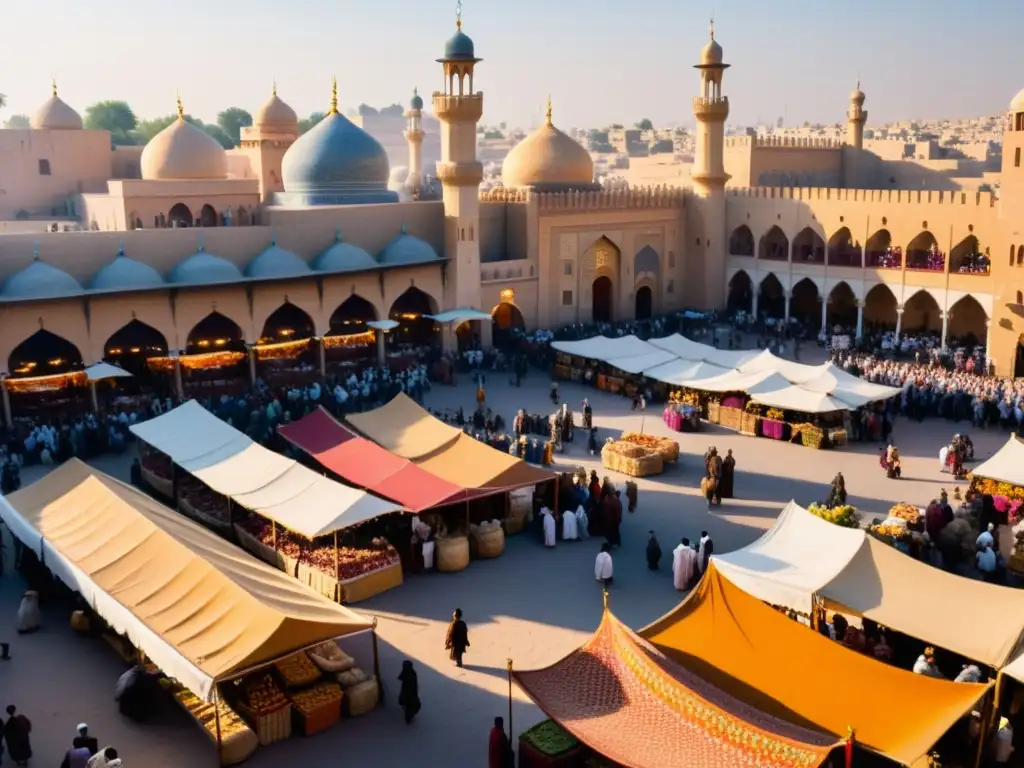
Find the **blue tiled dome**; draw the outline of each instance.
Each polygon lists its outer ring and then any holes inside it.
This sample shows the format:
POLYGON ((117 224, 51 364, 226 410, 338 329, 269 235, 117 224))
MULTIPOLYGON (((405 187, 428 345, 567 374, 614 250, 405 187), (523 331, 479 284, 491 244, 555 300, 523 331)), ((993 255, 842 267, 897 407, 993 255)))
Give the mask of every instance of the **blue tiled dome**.
POLYGON ((283 204, 332 204, 394 202, 398 197, 387 190, 389 164, 386 152, 378 141, 338 112, 332 112, 295 142, 287 151, 282 161, 282 179, 285 189, 283 204))
POLYGON ((422 110, 424 103, 422 97, 418 93, 418 89, 414 89, 414 94, 410 102, 410 108, 414 110, 422 110))
POLYGON ((93 278, 91 285, 92 290, 120 290, 156 288, 165 285, 163 278, 152 266, 126 256, 122 248, 114 260, 102 268, 93 278))
POLYGON ((406 265, 429 262, 440 259, 438 255, 431 245, 425 241, 406 232, 403 225, 402 232, 387 245, 378 256, 378 261, 381 265, 388 266, 406 265))
POLYGON ((473 40, 459 28, 455 34, 448 40, 445 46, 445 60, 475 60, 475 52, 473 40))
POLYGON ((37 257, 29 266, 8 278, 4 283, 0 298, 9 299, 53 298, 77 295, 83 291, 82 285, 72 276, 60 269, 41 261, 37 257))
POLYGON ((209 253, 201 247, 197 252, 175 266, 170 275, 170 282, 178 284, 197 285, 238 281, 243 279, 242 273, 235 265, 223 258, 209 253))
POLYGON ((359 247, 349 243, 342 242, 339 232, 335 243, 317 257, 314 263, 314 270, 321 272, 335 272, 356 271, 370 269, 379 266, 377 261, 366 251, 359 247))
POLYGON ((278 246, 275 241, 247 265, 245 275, 252 278, 279 278, 300 276, 311 273, 311 269, 307 263, 295 254, 278 246))

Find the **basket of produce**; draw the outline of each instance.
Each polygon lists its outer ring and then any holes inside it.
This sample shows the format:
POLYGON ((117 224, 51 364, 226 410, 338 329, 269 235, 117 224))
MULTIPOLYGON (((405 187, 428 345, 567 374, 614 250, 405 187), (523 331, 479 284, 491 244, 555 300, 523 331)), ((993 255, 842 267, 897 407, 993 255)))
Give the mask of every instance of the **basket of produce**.
POLYGON ((869 533, 885 543, 894 544, 898 541, 908 538, 910 535, 906 528, 898 525, 888 525, 884 523, 870 526, 869 533))
POLYGON ((439 536, 436 540, 435 556, 438 570, 442 572, 455 572, 463 570, 470 564, 470 550, 468 537, 461 535, 443 537, 439 536))
POLYGON ((296 727, 303 736, 311 736, 326 730, 336 724, 340 719, 343 692, 338 683, 322 682, 291 695, 293 718, 296 727))
POLYGON ((505 545, 505 536, 499 519, 470 526, 470 531, 475 557, 482 559, 489 559, 498 557, 503 553, 505 545))
POLYGON ((743 416, 745 411, 740 408, 722 406, 720 409, 720 418, 718 423, 722 426, 737 431, 741 430, 743 416))
POLYGON ((519 768, 543 768, 553 766, 573 766, 577 764, 582 754, 582 747, 579 741, 553 721, 547 720, 539 723, 521 734, 519 740, 519 768))
POLYGON ((227 498, 213 491, 200 481, 189 475, 183 475, 178 484, 178 494, 177 505, 180 512, 204 526, 221 533, 231 532, 230 515, 230 507, 227 498))
POLYGON ((379 702, 380 694, 380 688, 377 680, 370 678, 345 689, 343 704, 343 714, 349 717, 359 717, 373 710, 379 702))
POLYGON ((354 665, 354 660, 341 649, 334 640, 330 640, 320 644, 307 651, 310 660, 323 672, 334 674, 350 670, 354 665))
POLYGON ((237 704, 238 710, 254 729, 261 745, 265 746, 289 738, 292 732, 291 705, 269 672, 258 672, 243 682, 244 691, 242 699, 237 704))
MULTIPOLYGON (((241 524, 235 523, 233 527, 238 541, 241 547, 265 562, 281 570, 285 570, 285 563, 283 555, 261 541, 259 535, 262 531, 263 523, 256 518, 251 518, 241 524), (250 532, 250 528, 256 531, 256 534, 250 532)), ((294 571, 290 575, 295 576, 294 571)))
MULTIPOLYGON (((356 603, 367 599, 388 590, 402 585, 403 581, 402 567, 399 558, 388 564, 367 572, 339 581, 340 600, 345 603, 356 603)), ((341 573, 346 574, 345 564, 341 568, 341 573)))
POLYGON ((897 518, 905 521, 909 524, 915 524, 919 522, 921 515, 921 511, 917 506, 904 502, 900 502, 893 506, 889 511, 889 516, 897 518))
POLYGON ((652 453, 660 453, 664 462, 674 462, 678 460, 679 456, 679 446, 678 442, 665 438, 649 435, 630 433, 622 434, 621 441, 637 445, 652 453))
POLYGON ((140 451, 140 465, 142 480, 162 496, 168 499, 174 499, 173 466, 170 457, 164 454, 151 450, 140 451))
POLYGON ((642 477, 660 474, 664 469, 664 460, 661 454, 657 452, 647 452, 639 446, 630 443, 608 442, 602 450, 602 463, 604 467, 634 477, 642 477))
POLYGON ((216 705, 204 701, 187 689, 175 684, 171 691, 175 700, 202 728, 204 732, 211 741, 217 742, 218 726, 220 735, 220 759, 222 765, 234 765, 242 762, 254 753, 260 743, 257 736, 234 710, 222 700, 216 705))
POLYGON ((275 667, 288 688, 299 688, 310 684, 321 678, 321 672, 310 659, 305 652, 299 652, 274 662, 275 667))
POLYGON ((707 421, 717 424, 720 423, 721 415, 721 403, 718 401, 709 401, 707 408, 707 421))
POLYGON ((533 509, 533 499, 534 487, 529 487, 515 490, 509 493, 509 501, 508 514, 504 522, 505 536, 514 535, 521 532, 532 517, 533 509))
POLYGON ((759 428, 761 418, 757 413, 749 412, 744 412, 741 421, 741 426, 740 430, 742 434, 749 436, 756 436, 760 433, 759 428))
POLYGON ((855 528, 859 527, 860 516, 852 505, 846 505, 835 507, 828 507, 824 505, 816 503, 812 503, 808 508, 809 512, 822 519, 842 527, 855 528))
POLYGON ((794 428, 794 437, 796 437, 796 430, 799 429, 799 434, 800 440, 803 446, 818 449, 822 449, 827 447, 825 433, 820 428, 808 423, 803 423, 794 428))

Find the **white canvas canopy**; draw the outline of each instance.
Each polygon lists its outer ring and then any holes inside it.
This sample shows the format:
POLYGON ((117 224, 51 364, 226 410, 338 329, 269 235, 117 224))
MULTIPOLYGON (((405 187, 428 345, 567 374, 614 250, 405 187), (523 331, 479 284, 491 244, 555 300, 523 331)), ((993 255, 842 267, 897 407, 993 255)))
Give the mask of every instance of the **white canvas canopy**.
POLYGON ((575 341, 558 341, 552 342, 552 348, 563 353, 587 359, 605 361, 616 358, 622 358, 643 355, 658 352, 658 348, 632 335, 620 337, 610 337, 598 336, 583 340, 575 341))
POLYGON ((830 362, 819 367, 819 372, 816 376, 800 382, 800 386, 808 390, 827 394, 855 408, 900 395, 900 388, 876 384, 857 377, 830 362))
POLYGON ((686 384, 690 386, 696 386, 700 380, 713 378, 728 373, 729 369, 708 363, 680 359, 676 359, 670 362, 645 370, 644 375, 652 379, 679 386, 686 384))
POLYGON ((765 392, 789 387, 790 383, 781 376, 769 371, 756 372, 744 374, 733 370, 715 377, 693 381, 685 381, 683 385, 707 391, 720 393, 731 392, 748 392, 752 386, 765 385, 765 392))
POLYGON ((729 369, 734 369, 759 355, 757 351, 743 350, 722 350, 710 345, 697 342, 679 334, 674 334, 667 337, 650 340, 649 344, 674 353, 680 359, 707 363, 729 369))
POLYGON ((609 359, 604 362, 627 373, 637 374, 642 373, 648 375, 647 370, 671 362, 677 359, 671 352, 660 350, 656 350, 646 354, 609 359))
POLYGON ((1013 433, 1005 445, 989 459, 974 469, 973 475, 1018 486, 1024 486, 1024 444, 1013 433))
POLYGON ((863 544, 864 534, 859 530, 844 528, 822 520, 791 501, 783 510, 772 528, 747 547, 723 555, 713 554, 715 565, 727 578, 746 592, 770 604, 790 608, 808 616, 811 612, 814 595, 833 579, 850 561, 863 544))
POLYGON ((459 324, 463 322, 478 320, 482 321, 486 320, 488 321, 492 320, 491 315, 476 309, 468 308, 462 308, 448 311, 434 315, 427 315, 425 316, 442 324, 452 323, 459 324))
POLYGON ((850 405, 822 393, 812 392, 798 385, 790 385, 777 389, 767 389, 762 385, 758 385, 746 391, 753 401, 759 404, 774 408, 812 414, 830 413, 841 410, 847 410, 850 405))
POLYGON ((132 374, 124 370, 117 366, 104 362, 100 362, 86 368, 85 373, 89 382, 117 378, 132 377, 132 374))
POLYGON ((218 493, 298 534, 311 538, 329 533, 395 511, 396 505, 365 492, 338 483, 259 445, 192 400, 156 418, 129 428, 138 438, 171 458, 173 462, 218 493))
POLYGON ((755 357, 738 366, 740 371, 746 373, 769 371, 781 374, 791 383, 800 384, 819 375, 822 370, 822 366, 813 366, 786 360, 775 355, 770 350, 766 350, 755 357))

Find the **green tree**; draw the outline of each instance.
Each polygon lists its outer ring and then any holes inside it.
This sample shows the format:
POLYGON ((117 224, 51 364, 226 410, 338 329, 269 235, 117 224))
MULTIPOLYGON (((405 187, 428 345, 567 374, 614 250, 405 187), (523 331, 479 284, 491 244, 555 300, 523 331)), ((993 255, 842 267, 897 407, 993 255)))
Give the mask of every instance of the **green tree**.
POLYGON ((299 120, 298 127, 300 135, 308 131, 322 121, 327 116, 322 112, 312 112, 308 118, 299 120))
POLYGON ((232 141, 234 146, 239 144, 241 128, 251 126, 253 123, 252 115, 246 110, 236 107, 230 107, 220 112, 217 117, 217 125, 232 141))
POLYGON ((644 131, 648 131, 653 130, 653 124, 651 120, 647 118, 643 118, 637 123, 635 127, 639 130, 644 131))
POLYGON ((610 129, 615 130, 619 130, 623 129, 624 126, 621 124, 615 123, 610 126, 610 129))
POLYGON ((379 114, 377 109, 364 103, 360 104, 357 110, 359 115, 364 116, 370 116, 379 114))
POLYGON ((106 100, 91 105, 86 109, 84 121, 84 128, 88 130, 107 130, 111 135, 111 141, 113 145, 132 145, 136 143, 134 132, 138 124, 138 120, 130 107, 125 101, 115 100, 106 100))
POLYGON ((231 149, 235 147, 236 143, 228 133, 216 123, 204 123, 197 119, 191 121, 202 129, 208 134, 221 144, 224 149, 231 149))
MULTIPOLYGON (((139 144, 145 144, 161 131, 169 126, 179 118, 175 113, 163 117, 140 121, 135 131, 135 136, 139 144)), ((216 140, 226 149, 232 148, 234 144, 229 135, 219 126, 215 124, 206 124, 201 120, 186 113, 183 118, 188 122, 203 130, 216 140)))
POLYGON ((486 131, 484 135, 484 139, 505 139, 504 134, 499 130, 492 129, 486 131))
POLYGON ((0 109, 5 108, 7 105, 7 98, 5 94, 0 93, 0 109))
POLYGON ((403 116, 405 109, 401 104, 395 103, 380 110, 380 114, 383 116, 403 116))
POLYGON ((27 115, 19 114, 14 114, 5 123, 5 127, 9 129, 26 129, 30 128, 30 120, 27 115))

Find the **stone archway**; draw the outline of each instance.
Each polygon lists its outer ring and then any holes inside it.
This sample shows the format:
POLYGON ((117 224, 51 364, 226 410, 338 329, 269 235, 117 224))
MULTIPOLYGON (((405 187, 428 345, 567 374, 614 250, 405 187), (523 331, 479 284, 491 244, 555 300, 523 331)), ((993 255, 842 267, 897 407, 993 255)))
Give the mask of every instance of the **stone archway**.
POLYGON ((788 261, 790 249, 788 239, 780 227, 773 225, 761 239, 759 245, 758 258, 762 260, 784 261, 788 261))
POLYGON ((200 225, 203 227, 217 227, 219 223, 219 217, 215 209, 210 204, 205 204, 202 208, 200 214, 200 225))
MULTIPOLYGON (((622 258, 621 250, 606 236, 601 236, 584 251, 580 261, 580 284, 583 294, 580 298, 581 320, 586 321, 585 308, 589 302, 591 306, 591 321, 600 322, 597 315, 593 314, 594 309, 600 304, 608 310, 600 316, 614 317, 616 310, 616 289, 620 281, 622 258), (600 277, 606 277, 608 282, 601 282, 598 290, 604 290, 605 286, 610 286, 606 303, 603 294, 599 303, 593 292, 600 277)), ((628 307, 623 310, 628 312, 628 307)))
POLYGON ((63 337, 41 328, 19 344, 11 351, 7 362, 10 378, 15 379, 64 374, 83 367, 83 357, 77 346, 63 337))
POLYGON ((853 240, 852 234, 848 227, 843 226, 829 238, 827 253, 827 262, 829 266, 860 267, 862 261, 861 246, 853 240))
POLYGON ((871 268, 882 267, 891 251, 892 239, 890 232, 886 229, 881 229, 872 234, 869 238, 865 246, 865 266, 871 268))
POLYGON ((262 345, 271 344, 276 344, 313 338, 315 334, 315 326, 313 320, 306 311, 291 303, 286 301, 268 316, 263 326, 258 343, 262 345))
POLYGON ((972 346, 985 343, 989 318, 981 304, 972 295, 966 294, 959 299, 948 309, 947 337, 951 340, 959 340, 966 346, 972 346))
POLYGON ((186 204, 180 202, 172 206, 168 214, 166 222, 168 227, 177 228, 181 228, 192 227, 194 223, 192 212, 186 204))
POLYGON ((945 267, 945 255, 939 251, 937 240, 929 230, 923 230, 908 245, 906 251, 906 269, 934 271, 942 271, 945 267))
POLYGON ((730 236, 729 243, 729 254, 736 256, 746 256, 753 257, 755 254, 755 244, 752 232, 748 226, 744 224, 734 229, 730 236))
POLYGON ((822 237, 811 227, 804 227, 793 240, 792 253, 792 262, 799 263, 824 264, 825 260, 825 243, 822 237))
POLYGON ((591 286, 592 300, 592 321, 596 323, 609 323, 613 321, 614 286, 611 279, 604 274, 595 278, 591 286))
POLYGON ((214 311, 210 313, 193 326, 188 334, 186 342, 186 355, 201 354, 224 351, 242 351, 246 350, 244 334, 237 323, 219 312, 214 311))
POLYGON ((901 328, 902 332, 937 332, 941 330, 942 322, 939 304, 933 296, 926 290, 919 290, 905 302, 901 328))
POLYGON ((817 286, 810 278, 804 278, 793 286, 791 297, 790 316, 798 319, 813 328, 817 327, 820 322, 820 309, 821 297, 817 286))
POLYGON ((651 318, 653 314, 653 292, 649 286, 644 285, 637 289, 635 297, 635 314, 634 319, 639 320, 647 320, 651 318))
POLYGON ((373 304, 358 294, 354 293, 347 298, 334 310, 329 319, 329 330, 327 335, 334 336, 341 336, 361 334, 365 333, 370 329, 365 323, 377 320, 377 313, 373 304))
POLYGON ((857 299, 851 287, 844 280, 834 286, 829 294, 827 316, 829 326, 840 325, 846 328, 855 328, 857 319, 857 299))
POLYGON ((491 314, 493 323, 492 338, 494 346, 501 348, 511 345, 518 333, 525 330, 525 321, 521 311, 515 304, 508 302, 501 302, 492 309, 491 314))
POLYGON ((872 287, 865 296, 864 320, 867 325, 881 329, 894 329, 896 325, 898 302, 895 295, 888 285, 881 283, 872 287))
POLYGON ((963 268, 965 272, 972 271, 978 268, 978 263, 981 259, 979 240, 973 234, 967 236, 954 246, 949 255, 950 272, 958 272, 963 268))
POLYGON ((727 310, 731 313, 741 311, 751 313, 753 309, 753 297, 754 289, 753 284, 747 272, 740 269, 730 280, 728 285, 727 310))
POLYGON ((785 318, 785 290, 781 282, 774 273, 768 273, 761 281, 759 288, 758 310, 760 315, 777 319, 785 318))
POLYGON ((439 329, 434 320, 425 316, 437 313, 437 302, 428 294, 415 286, 411 286, 395 299, 389 311, 389 319, 397 321, 400 325, 388 336, 398 343, 425 344, 440 344, 439 329))
POLYGON ((169 347, 166 337, 157 329, 137 319, 133 319, 112 334, 107 340, 104 346, 104 359, 131 373, 137 377, 148 373, 147 359, 166 355, 169 347))

